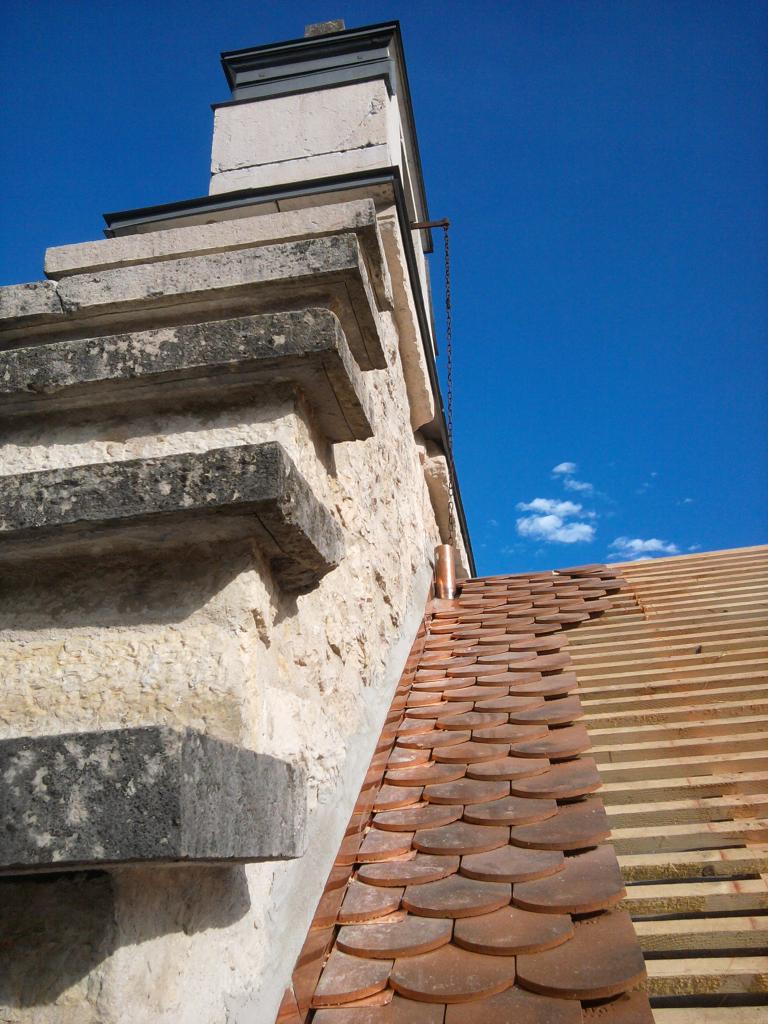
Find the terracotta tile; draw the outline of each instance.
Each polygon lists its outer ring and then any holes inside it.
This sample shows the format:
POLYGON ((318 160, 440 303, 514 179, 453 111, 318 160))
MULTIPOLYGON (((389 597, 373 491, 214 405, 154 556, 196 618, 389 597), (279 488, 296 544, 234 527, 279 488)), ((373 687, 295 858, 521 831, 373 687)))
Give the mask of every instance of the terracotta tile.
POLYGON ((477 685, 505 687, 509 689, 514 686, 537 683, 542 681, 543 677, 541 672, 522 669, 518 671, 511 670, 509 671, 500 671, 489 674, 478 674, 477 679, 477 685))
POLYGON ((568 642, 567 637, 560 634, 556 634, 551 636, 544 636, 536 637, 535 635, 530 638, 519 638, 515 636, 510 636, 509 651, 524 651, 531 650, 541 653, 558 651, 567 646, 568 642))
POLYGON ((416 718, 432 718, 439 719, 448 716, 452 716, 473 710, 474 702, 470 701, 458 702, 450 702, 442 701, 436 705, 431 705, 422 709, 416 709, 409 712, 409 717, 416 718))
POLYGON ((448 672, 457 670, 462 667, 472 665, 475 661, 475 657, 466 657, 461 656, 448 658, 444 657, 426 660, 421 661, 427 671, 435 671, 439 670, 448 672))
POLYGON ((605 565, 597 563, 593 563, 574 567, 562 568, 554 570, 557 575, 561 577, 566 576, 570 576, 578 578, 585 576, 600 576, 606 569, 605 565))
POLYGON ((563 626, 568 625, 573 625, 587 620, 589 617, 588 613, 573 613, 559 612, 557 613, 547 613, 537 616, 537 620, 543 623, 556 623, 563 626))
POLYGON ((528 710, 533 710, 544 706, 544 700, 536 694, 519 696, 498 696, 480 700, 475 705, 476 712, 503 712, 508 714, 528 710))
MULTIPOLYGON (((484 709, 483 711, 468 711, 452 716, 443 717, 438 722, 438 729, 453 730, 483 728, 488 728, 507 723, 507 714, 503 712, 492 712, 484 709)), ((456 704, 457 707, 464 706, 456 704)))
POLYGON ((443 1024, 444 1007, 433 1004, 421 1003, 393 994, 393 999, 382 1009, 350 1009, 346 1007, 338 1009, 316 1011, 311 1024, 443 1024))
POLYGON ((398 739, 398 748, 406 747, 410 748, 423 749, 444 748, 454 745, 466 743, 471 735, 468 731, 464 732, 448 732, 435 730, 434 735, 426 736, 405 737, 398 739))
POLYGON ((622 911, 599 915, 576 925, 574 938, 561 946, 543 953, 521 956, 518 960, 518 977, 521 986, 540 993, 570 999, 596 999, 619 994, 639 984, 646 976, 643 959, 629 915, 622 911))
POLYGON ((336 858, 336 864, 353 864, 357 858, 359 847, 362 840, 362 834, 354 834, 343 839, 336 858))
POLYGON ((412 832, 416 829, 431 829, 454 822, 462 817, 463 805, 443 805, 426 803, 418 806, 396 810, 387 811, 376 814, 372 823, 373 827, 382 830, 399 832, 408 831, 412 832))
POLYGON ((292 988, 288 988, 285 993, 278 1012, 275 1024, 303 1024, 303 1020, 292 988))
POLYGON ((515 827, 511 829, 510 842, 514 845, 538 849, 561 850, 575 850, 596 846, 610 835, 610 828, 602 801, 597 798, 590 798, 561 806, 556 816, 543 822, 515 827))
POLYGON ((500 625, 484 628, 476 628, 472 627, 455 629, 453 635, 460 638, 483 640, 489 639, 492 641, 494 637, 503 636, 506 634, 505 623, 500 625))
POLYGON ((440 880, 424 884, 407 886, 402 905, 411 912, 421 916, 447 918, 461 918, 487 914, 509 904, 512 891, 511 886, 497 881, 479 881, 457 874, 440 880))
POLYGON ((382 1009, 389 1005, 394 997, 394 991, 390 988, 386 988, 374 994, 365 998, 351 1001, 345 1004, 343 1008, 334 1008, 334 1010, 328 1012, 342 1013, 348 1011, 364 1009, 370 1012, 382 1012, 382 1009))
POLYGON ((512 783, 510 791, 512 795, 526 795, 516 793, 516 786, 522 785, 522 780, 537 775, 550 774, 550 761, 539 759, 511 757, 507 756, 486 763, 469 765, 467 775, 472 778, 483 780, 508 780, 512 783))
POLYGON ((339 923, 347 923, 371 921, 391 913, 399 908, 403 888, 372 886, 362 882, 354 878, 349 884, 338 918, 339 923))
MULTIPOLYGON (((336 942, 338 948, 347 953, 362 957, 391 959, 418 955, 441 947, 451 940, 453 926, 450 919, 432 918, 407 914, 402 921, 372 925, 346 926, 339 931, 336 942)), ((530 915, 542 920, 550 919, 542 915, 530 915)))
POLYGON ((498 801, 509 794, 509 784, 503 780, 482 781, 464 778, 456 781, 426 786, 423 798, 431 803, 441 804, 454 802, 464 804, 470 803, 476 806, 484 805, 490 801, 498 801))
POLYGON ((502 654, 509 651, 510 647, 507 641, 501 642, 497 642, 493 644, 483 644, 475 642, 472 646, 468 646, 463 652, 468 655, 479 655, 502 654))
POLYGON ((363 959, 350 956, 338 950, 334 950, 326 963, 317 986, 312 1002, 313 1007, 338 1005, 373 994, 385 988, 393 965, 392 961, 363 959))
MULTIPOLYGON (((488 803, 475 803, 465 807, 463 816, 465 821, 488 825, 527 825, 544 821, 551 818, 558 813, 558 805, 553 801, 527 799, 515 796, 508 796, 502 799, 495 799, 488 803)), ((496 784, 477 782, 481 786, 490 786, 496 784)))
POLYGON ((525 850, 507 845, 486 853, 469 855, 462 858, 459 870, 461 875, 478 880, 516 883, 548 877, 564 870, 565 859, 561 853, 553 851, 535 851, 525 850))
POLYGON ((577 695, 567 696, 548 700, 535 709, 511 712, 509 721, 522 722, 542 722, 550 725, 567 724, 585 716, 585 712, 577 695))
POLYGON ((399 740, 405 737, 426 735, 434 730, 436 726, 436 722, 435 718, 426 719, 410 718, 406 718, 395 732, 399 740))
POLYGON ((397 887, 427 883, 448 877, 459 870, 459 857, 435 856, 417 854, 412 859, 382 863, 368 863, 360 865, 357 875, 358 880, 371 885, 386 887, 397 887))
POLYGON ((299 1010, 303 1017, 308 1012, 313 994, 329 949, 334 938, 335 928, 331 927, 324 929, 310 929, 297 961, 292 977, 293 988, 299 1010))
POLYGON ((388 783, 395 787, 416 783, 420 785, 429 785, 448 782, 464 777, 466 769, 465 765, 436 764, 430 761, 423 765, 412 768, 398 769, 387 772, 386 779, 388 783))
POLYGON ((593 758, 578 758, 578 759, 554 765, 548 772, 534 777, 512 782, 511 791, 513 795, 528 796, 536 798, 567 799, 588 794, 600 788, 601 783, 593 758))
MULTIPOLYGON (((447 1007, 444 1024, 582 1024, 581 1004, 530 993, 515 986, 498 995, 469 1003, 447 1007)), ((321 1022, 316 1016, 317 1024, 331 1024, 330 1020, 321 1022)), ((343 1024, 340 1019, 336 1024, 343 1024)))
POLYGON ((522 683, 510 685, 509 690, 510 695, 519 695, 536 694, 543 697, 565 695, 579 687, 574 672, 559 672, 543 677, 539 681, 528 684, 522 683))
POLYGON ((516 664, 522 667, 528 667, 537 657, 535 653, 527 652, 510 652, 499 654, 480 654, 477 659, 484 671, 488 671, 488 666, 502 666, 502 668, 507 668, 507 666, 516 664))
POLYGON ((397 991, 418 1000, 439 1003, 461 1003, 502 991, 513 984, 515 976, 514 958, 489 957, 459 949, 451 944, 430 953, 418 957, 397 960, 392 970, 391 985, 397 991))
POLYGON ((473 702, 497 696, 507 696, 508 686, 501 686, 501 687, 472 685, 468 687, 464 687, 445 693, 445 700, 450 702, 467 700, 473 702))
POLYGON ((558 946, 572 938, 574 931, 570 915, 549 915, 527 912, 510 905, 487 915, 456 921, 454 933, 454 943, 460 947, 484 954, 505 956, 542 951, 558 946))
POLYGON ((654 1018, 646 992, 636 990, 616 997, 607 1002, 603 1001, 582 1006, 583 1024, 654 1024, 654 1018))
POLYGON ((362 861, 387 860, 408 852, 411 847, 412 833, 394 832, 386 832, 379 830, 370 830, 360 845, 358 859, 362 861))
POLYGON ((412 748, 405 749, 401 748, 394 748, 388 759, 388 768, 400 768, 416 766, 429 762, 430 758, 428 750, 420 750, 412 748))
POLYGON ((321 897, 314 914, 312 924, 313 927, 323 928, 331 926, 335 924, 342 903, 345 897, 345 889, 341 887, 330 890, 326 889, 321 897))
POLYGON ((415 804, 421 799, 422 791, 422 786, 411 787, 399 785, 395 786, 384 784, 379 790, 374 803, 374 810, 379 811, 392 810, 415 804))
POLYGON ((474 683, 474 677, 468 677, 464 680, 459 676, 450 678, 446 676, 439 679, 435 679, 416 684, 414 684, 413 691, 421 693, 445 693, 457 689, 463 688, 474 683))
MULTIPOLYGON (((608 908, 621 900, 626 893, 613 848, 609 845, 565 858, 565 868, 552 877, 522 883, 515 887, 514 898, 515 905, 537 912, 585 914, 608 908)), ((528 855, 534 852, 528 849, 528 855)))
POLYGON ((477 825, 462 821, 457 821, 452 824, 416 832, 413 839, 414 847, 424 853, 457 855, 485 852, 508 843, 509 831, 506 827, 477 825))
POLYGON ((406 707, 410 709, 418 707, 433 706, 439 705, 441 701, 439 693, 432 691, 414 691, 407 697, 406 707))
MULTIPOLYGON (((485 761, 493 760, 504 756, 508 750, 508 745, 479 743, 462 740, 459 744, 452 745, 444 744, 433 751, 433 759, 438 762, 449 763, 455 763, 459 762, 471 765, 485 761)), ((462 736, 462 733, 446 733, 447 736, 462 736)))
POLYGON ((573 725, 560 728, 551 729, 546 733, 535 739, 527 739, 520 742, 512 742, 510 752, 516 756, 529 757, 539 757, 568 758, 584 752, 592 746, 588 733, 583 725, 573 725))
POLYGON ((489 728, 472 730, 472 741, 477 742, 508 742, 512 743, 525 739, 530 739, 546 736, 549 731, 546 724, 528 724, 509 723, 489 728))

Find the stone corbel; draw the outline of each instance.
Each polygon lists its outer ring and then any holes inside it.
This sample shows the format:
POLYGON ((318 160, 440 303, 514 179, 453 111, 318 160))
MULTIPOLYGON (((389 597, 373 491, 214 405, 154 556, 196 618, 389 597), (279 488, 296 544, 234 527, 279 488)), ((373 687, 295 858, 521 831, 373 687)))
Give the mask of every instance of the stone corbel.
POLYGON ((256 542, 270 562, 275 579, 286 589, 299 590, 311 587, 340 562, 344 551, 341 530, 278 442, 268 442, 153 458, 63 468, 0 478, 0 564, 38 557, 61 557, 87 549, 91 554, 128 547, 160 551, 174 544, 250 537, 256 542))
POLYGON ((234 863, 299 857, 304 852, 306 812, 305 782, 301 769, 285 761, 228 743, 191 729, 178 731, 162 725, 112 730, 0 740, 0 873, 15 874, 35 871, 100 868, 129 863, 234 863))

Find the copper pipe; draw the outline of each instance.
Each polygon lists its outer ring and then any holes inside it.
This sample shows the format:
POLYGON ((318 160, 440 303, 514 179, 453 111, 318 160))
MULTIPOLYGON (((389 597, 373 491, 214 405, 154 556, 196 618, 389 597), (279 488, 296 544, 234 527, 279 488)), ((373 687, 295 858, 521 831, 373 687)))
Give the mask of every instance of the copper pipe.
POLYGON ((456 583, 456 572, 455 549, 451 544, 442 544, 436 547, 435 582, 436 598, 450 600, 456 597, 457 588, 456 583))

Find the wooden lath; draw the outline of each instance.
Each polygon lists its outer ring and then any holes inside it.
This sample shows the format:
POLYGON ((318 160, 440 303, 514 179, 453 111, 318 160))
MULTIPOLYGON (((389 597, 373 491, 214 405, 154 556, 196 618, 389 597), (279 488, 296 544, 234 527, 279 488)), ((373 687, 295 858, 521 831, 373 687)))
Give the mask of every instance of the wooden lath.
POLYGON ((647 960, 649 992, 658 1024, 764 1024, 768 1019, 768 661, 768 546, 622 564, 619 568, 629 585, 605 615, 571 632, 569 646, 595 757, 605 786, 602 793, 627 891, 623 906, 631 913, 647 960))

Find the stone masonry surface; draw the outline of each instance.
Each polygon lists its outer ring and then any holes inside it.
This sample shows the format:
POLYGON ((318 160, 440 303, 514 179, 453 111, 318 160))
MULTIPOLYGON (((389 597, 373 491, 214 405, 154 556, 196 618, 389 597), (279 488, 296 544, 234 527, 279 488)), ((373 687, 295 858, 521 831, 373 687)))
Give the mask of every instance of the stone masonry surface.
MULTIPOLYGON (((0 478, 0 559, 26 558, 31 554, 62 552, 104 535, 114 544, 127 544, 138 539, 155 547, 179 542, 177 526, 192 523, 199 533, 216 536, 254 535, 283 585, 294 590, 310 586, 339 563, 343 549, 342 534, 328 511, 318 504, 308 485, 279 444, 268 444, 211 449, 207 453, 74 467, 0 478)), ((184 531, 181 538, 190 541, 190 534, 184 531)))
POLYGON ((302 771, 284 761, 235 746, 191 730, 178 731, 156 726, 141 728, 0 740, 0 872, 40 868, 95 867, 119 862, 242 861, 298 856, 303 852, 306 796, 302 771))
POLYGON ((148 408, 204 402, 215 404, 252 397, 256 388, 276 389, 281 385, 297 385, 309 401, 325 434, 334 442, 371 436, 360 372, 352 357, 337 317, 327 309, 306 309, 85 339, 69 340, 0 351, 0 420, 25 414, 38 416, 50 412, 80 412, 81 416, 113 415, 128 408, 135 411, 139 402, 148 408))

